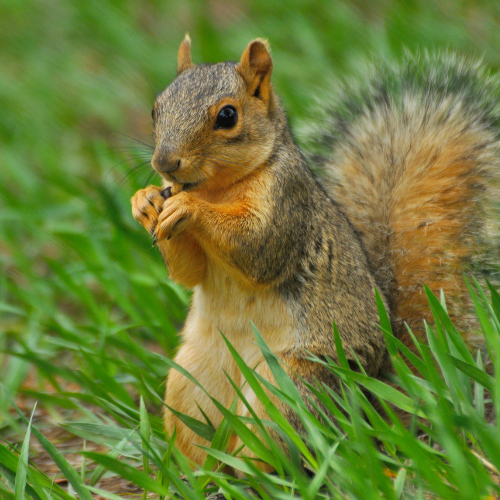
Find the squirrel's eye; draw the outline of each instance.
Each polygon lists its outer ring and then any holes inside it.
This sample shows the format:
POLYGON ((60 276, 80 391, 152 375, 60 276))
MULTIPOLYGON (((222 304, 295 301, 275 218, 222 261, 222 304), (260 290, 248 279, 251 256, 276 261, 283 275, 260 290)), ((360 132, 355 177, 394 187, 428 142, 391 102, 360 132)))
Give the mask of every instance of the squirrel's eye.
POLYGON ((216 119, 215 128, 228 129, 233 127, 236 125, 238 118, 238 114, 236 109, 233 106, 229 105, 221 109, 216 119))
POLYGON ((155 120, 155 110, 153 107, 151 114, 153 120, 155 120))

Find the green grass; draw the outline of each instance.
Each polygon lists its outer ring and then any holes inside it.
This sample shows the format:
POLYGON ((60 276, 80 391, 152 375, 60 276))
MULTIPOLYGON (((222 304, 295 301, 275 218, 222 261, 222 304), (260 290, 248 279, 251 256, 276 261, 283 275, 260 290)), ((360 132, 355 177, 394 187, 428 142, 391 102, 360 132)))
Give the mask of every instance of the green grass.
MULTIPOLYGON (((148 491, 164 496, 178 490, 178 497, 198 498, 217 484, 229 498, 248 498, 248 484, 264 498, 290 498, 295 493, 306 499, 328 494, 335 498, 422 498, 426 490, 442 498, 481 498, 496 490, 483 456, 498 469, 498 430, 484 425, 482 389, 472 393, 469 384, 489 388, 494 407, 500 407, 496 379, 485 374, 480 360, 469 359, 437 303, 432 304, 445 328, 431 333, 429 347, 420 347, 423 362, 413 358, 422 378, 412 377, 398 360, 395 342, 388 336, 399 369, 397 383, 406 389, 406 398, 343 367, 332 367, 344 381, 345 393, 335 404, 350 411, 330 425, 315 421, 298 401, 292 402, 310 431, 307 446, 315 452, 307 465, 316 475, 310 477, 299 468, 299 450, 308 448, 291 434, 291 457, 284 457, 275 449, 263 453, 277 465, 280 475, 261 475, 252 462, 237 462, 223 453, 231 429, 245 430, 230 413, 217 434, 206 422, 196 428, 212 438, 211 458, 204 469, 193 474, 163 434, 161 411, 164 380, 189 300, 189 293, 167 280, 163 263, 144 230, 130 216, 129 197, 148 181, 150 149, 136 140, 151 144, 150 110, 155 96, 175 77, 177 48, 186 30, 192 34, 194 62, 238 59, 250 39, 260 36, 271 40, 274 62, 273 81, 283 99, 294 128, 309 115, 317 94, 334 78, 363 74, 363 64, 373 56, 396 60, 405 49, 449 49, 482 56, 494 72, 500 68, 500 8, 497 2, 388 1, 380 2, 300 1, 135 1, 6 0, 0 1, 0 370, 5 392, 0 390, 0 498, 69 498, 74 490, 81 498, 89 495, 83 483, 95 485, 102 474, 122 474, 148 491), (107 456, 88 450, 85 470, 73 470, 48 442, 42 443, 72 485, 66 492, 28 462, 28 443, 36 441, 49 425, 64 425, 68 432, 108 448, 107 456), (392 426, 378 417, 359 388, 359 383, 395 406, 417 406, 426 419, 407 429, 395 418, 392 426), (212 470, 219 460, 244 468, 249 478, 240 482, 212 470), (22 416, 30 415, 32 401, 47 418, 34 418, 30 431, 7 397, 28 405, 22 416), (415 437, 423 425, 431 438, 431 444, 415 437), (127 468, 147 465, 153 478, 127 468), (442 375, 433 369, 432 358, 442 367, 442 375), (177 478, 186 474, 190 488, 177 478)), ((500 300, 496 297, 477 300, 483 328, 496 361, 500 300)), ((263 450, 257 439, 245 433, 248 445, 263 450)), ((280 391, 290 383, 279 371, 280 391)), ((320 395, 334 412, 327 393, 320 395)))
MULTIPOLYGON (((278 360, 269 350, 255 328, 256 340, 278 384, 272 386, 245 364, 226 339, 227 344, 247 381, 273 418, 273 422, 259 420, 248 404, 252 418, 235 416, 235 403, 227 410, 215 401, 224 416, 223 424, 215 431, 209 422, 185 421, 196 433, 210 441, 204 467, 193 471, 175 447, 175 435, 166 440, 160 421, 154 413, 148 414, 143 398, 137 403, 124 392, 115 390, 116 378, 104 370, 99 371, 102 387, 81 377, 83 394, 58 392, 59 396, 85 413, 85 402, 100 407, 102 412, 88 413, 81 420, 62 423, 68 431, 89 441, 109 447, 107 454, 81 450, 82 455, 100 467, 87 476, 85 466, 78 472, 22 412, 18 411, 19 423, 28 427, 21 449, 0 443, 0 490, 4 498, 22 499, 24 490, 32 498, 68 498, 68 494, 28 462, 28 445, 31 433, 52 458, 80 498, 91 499, 90 491, 114 499, 113 494, 94 487, 104 471, 111 471, 144 489, 143 499, 148 492, 164 497, 201 499, 219 490, 228 498, 261 498, 408 499, 433 498, 465 500, 487 498, 500 494, 500 488, 495 480, 500 469, 500 436, 498 426, 487 423, 487 414, 500 405, 500 384, 497 367, 500 351, 500 294, 491 286, 488 299, 477 287, 470 287, 493 367, 485 372, 481 355, 474 359, 447 316, 445 303, 427 290, 436 328, 428 327, 427 343, 418 345, 414 355, 393 337, 387 315, 379 299, 380 320, 396 372, 389 376, 392 385, 351 370, 336 331, 339 364, 320 360, 342 380, 342 392, 337 394, 324 387, 309 386, 327 411, 336 417, 334 422, 311 413, 278 360), (273 466, 277 473, 267 474, 258 470, 255 459, 237 458, 225 451, 231 431, 236 433, 258 459, 273 466), (307 431, 305 436, 298 435, 280 414, 263 387, 295 410, 307 431), (276 430, 290 446, 286 455, 269 439, 268 428, 276 430), (237 479, 223 472, 226 465, 245 473, 245 479, 237 479), (400 410, 415 417, 403 423, 400 410), (260 430, 255 434, 245 426, 251 422, 260 430), (387 415, 381 418, 380 407, 387 415), (403 357, 409 359, 410 369, 403 357)), ((149 398, 162 399, 146 382, 142 390, 149 398)), ((60 368, 60 378, 71 379, 72 368, 60 368)), ((171 360, 164 358, 165 364, 180 370, 171 360)), ((9 404, 18 408, 6 392, 9 404)), ((41 366, 33 356, 29 361, 41 366)), ((37 395, 43 404, 44 394, 37 395)))

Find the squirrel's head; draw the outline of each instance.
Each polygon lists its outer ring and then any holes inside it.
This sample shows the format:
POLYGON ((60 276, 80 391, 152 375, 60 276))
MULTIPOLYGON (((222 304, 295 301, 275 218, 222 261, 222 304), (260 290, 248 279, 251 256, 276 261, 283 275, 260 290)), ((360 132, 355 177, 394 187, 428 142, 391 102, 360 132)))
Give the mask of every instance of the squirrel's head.
POLYGON ((152 160, 153 167, 166 179, 182 184, 184 189, 190 189, 227 186, 265 164, 272 153, 277 133, 275 119, 276 110, 279 106, 270 81, 273 63, 266 42, 258 39, 248 45, 238 63, 230 62, 195 65, 191 62, 191 43, 187 34, 179 49, 177 78, 156 98, 153 112, 155 148, 152 160))

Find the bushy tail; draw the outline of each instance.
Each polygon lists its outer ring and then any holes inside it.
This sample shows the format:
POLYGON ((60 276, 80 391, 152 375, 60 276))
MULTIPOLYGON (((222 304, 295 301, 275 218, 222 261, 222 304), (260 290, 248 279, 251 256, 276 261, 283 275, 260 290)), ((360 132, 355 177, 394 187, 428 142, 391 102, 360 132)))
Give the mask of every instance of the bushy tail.
POLYGON ((325 184, 333 199, 343 206, 346 214, 359 232, 372 265, 378 286, 385 294, 397 324, 406 321, 417 334, 423 331, 423 319, 429 319, 429 308, 422 284, 426 284, 436 293, 443 289, 451 319, 471 340, 475 325, 462 273, 488 270, 494 278, 495 265, 499 265, 500 231, 500 83, 487 75, 481 64, 448 55, 409 57, 397 68, 386 67, 374 70, 364 86, 346 85, 335 102, 327 110, 324 123, 314 133, 320 153, 312 161, 320 165, 325 184))

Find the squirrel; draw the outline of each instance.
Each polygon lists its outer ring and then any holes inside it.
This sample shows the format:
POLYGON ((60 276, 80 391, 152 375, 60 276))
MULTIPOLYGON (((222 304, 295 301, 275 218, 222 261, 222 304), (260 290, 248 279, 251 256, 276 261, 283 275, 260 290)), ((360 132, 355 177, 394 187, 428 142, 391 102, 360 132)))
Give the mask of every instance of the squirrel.
MULTIPOLYGON (((462 274, 476 271, 499 253, 498 212, 500 165, 500 84, 488 76, 480 63, 449 55, 408 56, 400 66, 381 65, 372 70, 365 83, 337 85, 336 98, 323 101, 324 117, 316 119, 312 131, 317 147, 308 160, 292 138, 285 111, 271 83, 273 64, 267 41, 256 38, 246 48, 239 62, 193 65, 191 58, 191 43, 187 34, 178 52, 178 75, 156 99, 153 111, 155 147, 151 165, 163 177, 163 187, 147 186, 132 197, 133 215, 154 237, 172 279, 194 291, 175 362, 193 375, 213 398, 228 407, 236 395, 224 371, 233 379, 260 418, 267 418, 265 409, 244 380, 222 338, 221 330, 250 367, 273 384, 273 376, 253 338, 252 320, 273 353, 280 358, 305 401, 316 399, 303 381, 339 389, 338 379, 320 364, 309 361, 310 354, 338 361, 332 328, 335 322, 353 370, 359 362, 370 377, 390 370, 390 360, 379 321, 374 292, 377 287, 390 315, 395 334, 409 346, 406 322, 421 341, 425 337, 424 320, 432 321, 422 284, 426 284, 435 292, 444 291, 450 317, 471 345, 478 330, 462 274)), ((223 418, 206 394, 180 373, 172 370, 167 379, 166 405, 197 419, 206 415, 216 428, 223 418)), ((177 432, 176 446, 196 464, 202 464, 206 453, 196 445, 206 443, 167 409, 165 416, 166 431, 177 432)), ((274 403, 297 430, 303 430, 297 416, 278 400, 274 403)), ((241 444, 233 435, 228 451, 236 451, 241 444)), ((237 413, 249 417, 246 406, 239 404, 237 413)))

